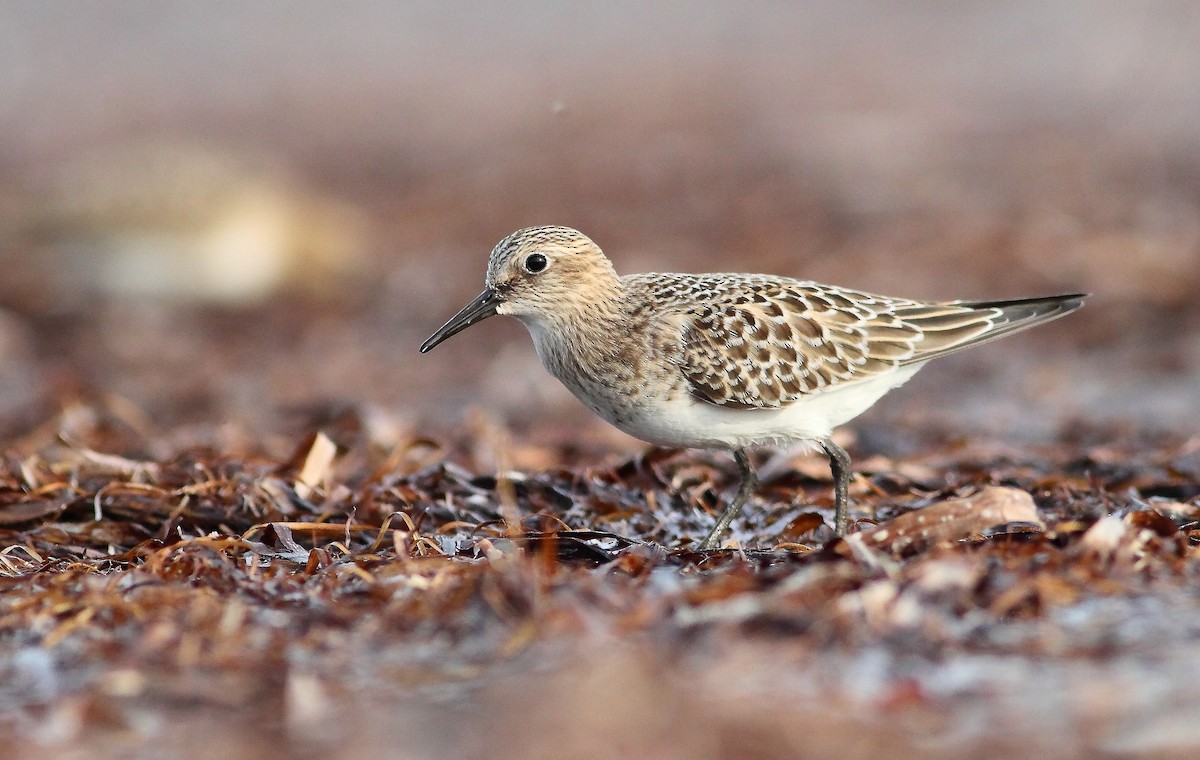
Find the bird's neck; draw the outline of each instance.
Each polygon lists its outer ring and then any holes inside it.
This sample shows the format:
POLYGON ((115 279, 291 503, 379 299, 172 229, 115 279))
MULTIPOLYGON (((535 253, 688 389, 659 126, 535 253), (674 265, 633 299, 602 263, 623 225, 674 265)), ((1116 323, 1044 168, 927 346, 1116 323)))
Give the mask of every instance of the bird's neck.
POLYGON ((580 373, 591 374, 603 372, 606 366, 626 360, 617 349, 621 346, 627 346, 627 335, 632 319, 625 288, 619 280, 609 286, 590 292, 588 299, 579 299, 550 315, 531 317, 522 319, 531 334, 540 358, 548 371, 566 382, 566 378, 580 373))

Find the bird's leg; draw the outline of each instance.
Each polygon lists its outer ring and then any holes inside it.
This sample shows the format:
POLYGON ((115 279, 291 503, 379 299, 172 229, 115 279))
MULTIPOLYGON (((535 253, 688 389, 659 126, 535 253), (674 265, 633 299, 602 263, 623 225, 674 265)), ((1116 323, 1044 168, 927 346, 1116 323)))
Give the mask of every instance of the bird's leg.
POLYGON ((701 550, 709 550, 717 548, 721 536, 726 531, 733 520, 738 517, 748 499, 752 496, 758 485, 757 477, 748 457, 745 449, 734 449, 733 454, 738 465, 741 478, 741 483, 734 499, 722 513, 716 524, 700 545, 701 550))
POLYGON ((848 528, 848 490, 851 471, 851 460, 847 452, 827 437, 821 441, 821 445, 829 459, 831 471, 834 483, 835 503, 835 531, 838 536, 845 536, 848 528))

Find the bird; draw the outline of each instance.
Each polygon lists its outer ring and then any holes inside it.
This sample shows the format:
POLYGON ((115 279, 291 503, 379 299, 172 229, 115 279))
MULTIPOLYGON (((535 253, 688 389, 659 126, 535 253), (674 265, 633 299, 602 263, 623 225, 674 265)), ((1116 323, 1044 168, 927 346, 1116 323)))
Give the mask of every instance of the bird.
POLYGON ((604 420, 631 436, 664 447, 730 450, 741 475, 738 490, 699 547, 714 550, 759 485, 747 450, 757 446, 805 444, 821 449, 829 460, 834 487, 836 535, 847 535, 851 456, 831 438, 833 430, 864 412, 885 394, 908 380, 930 360, 1056 319, 1081 308, 1087 293, 992 301, 926 301, 892 297, 782 276, 732 273, 650 273, 619 275, 599 246, 583 233, 563 225, 522 228, 499 241, 488 257, 484 290, 419 346, 422 354, 463 330, 497 314, 515 317, 527 327, 544 368, 604 420))

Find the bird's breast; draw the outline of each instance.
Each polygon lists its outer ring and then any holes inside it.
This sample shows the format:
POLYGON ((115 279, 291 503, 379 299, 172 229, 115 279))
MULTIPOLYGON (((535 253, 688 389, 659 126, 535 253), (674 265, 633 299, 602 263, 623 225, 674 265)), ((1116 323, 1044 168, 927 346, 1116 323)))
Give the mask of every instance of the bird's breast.
POLYGON ((613 326, 613 331, 621 333, 619 342, 608 335, 579 335, 563 331, 552 331, 531 323, 529 327, 539 357, 544 367, 586 405, 607 421, 628 433, 638 435, 631 429, 661 413, 665 405, 687 396, 685 379, 676 366, 655 347, 644 331, 613 326))

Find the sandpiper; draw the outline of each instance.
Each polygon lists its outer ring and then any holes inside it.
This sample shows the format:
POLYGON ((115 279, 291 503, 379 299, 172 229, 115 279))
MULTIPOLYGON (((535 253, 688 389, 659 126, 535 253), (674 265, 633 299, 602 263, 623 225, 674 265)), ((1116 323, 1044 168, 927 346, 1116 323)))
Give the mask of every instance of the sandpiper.
POLYGON ((1064 316, 1082 306, 1085 293, 1002 301, 922 301, 882 296, 840 287, 770 275, 651 273, 620 276, 598 246, 585 235, 568 227, 546 226, 521 229, 500 241, 490 253, 483 292, 420 345, 423 354, 451 336, 495 314, 512 315, 526 324, 544 367, 603 419, 630 435, 660 446, 732 450, 742 477, 737 493, 700 546, 712 550, 758 486, 746 447, 807 442, 821 448, 830 460, 835 495, 835 531, 843 536, 847 529, 847 496, 851 467, 849 455, 830 438, 833 429, 862 413, 887 392, 905 382, 929 360, 1064 316))

